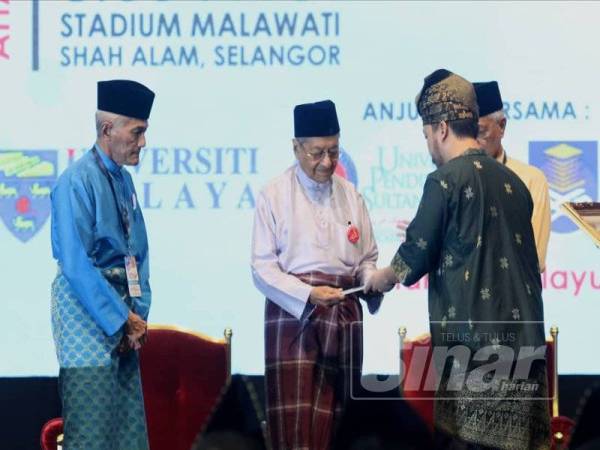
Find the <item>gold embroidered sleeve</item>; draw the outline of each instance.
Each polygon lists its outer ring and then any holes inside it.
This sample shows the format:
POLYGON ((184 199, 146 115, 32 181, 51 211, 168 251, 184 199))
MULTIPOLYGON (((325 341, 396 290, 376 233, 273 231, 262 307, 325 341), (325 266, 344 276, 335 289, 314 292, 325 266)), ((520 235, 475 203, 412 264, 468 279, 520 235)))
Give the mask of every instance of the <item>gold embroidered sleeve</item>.
POLYGON ((408 266, 399 253, 396 253, 391 263, 391 267, 395 274, 397 278, 398 282, 403 284, 410 273, 412 269, 408 266))

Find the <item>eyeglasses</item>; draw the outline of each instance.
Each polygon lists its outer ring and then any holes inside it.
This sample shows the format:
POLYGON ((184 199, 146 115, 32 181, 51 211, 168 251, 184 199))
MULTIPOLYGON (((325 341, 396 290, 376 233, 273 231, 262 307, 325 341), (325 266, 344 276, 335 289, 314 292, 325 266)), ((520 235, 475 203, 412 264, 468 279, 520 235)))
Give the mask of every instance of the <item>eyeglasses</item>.
MULTIPOLYGON (((309 158, 314 162, 319 162, 323 160, 326 154, 328 155, 330 160, 335 160, 339 159, 341 152, 339 148, 334 148, 334 149, 315 151, 310 151, 304 150, 304 152, 308 158, 309 158)), ((300 144, 300 146, 304 148, 303 144, 300 144)))

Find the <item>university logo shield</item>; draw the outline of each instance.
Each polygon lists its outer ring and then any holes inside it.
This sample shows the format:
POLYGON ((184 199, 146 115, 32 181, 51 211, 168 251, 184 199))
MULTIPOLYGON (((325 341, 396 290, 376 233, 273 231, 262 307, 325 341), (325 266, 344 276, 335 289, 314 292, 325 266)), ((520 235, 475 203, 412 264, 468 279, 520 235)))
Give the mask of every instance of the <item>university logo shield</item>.
POLYGON ((57 150, 0 150, 0 217, 12 234, 23 242, 27 242, 41 229, 48 218, 50 213, 50 194, 57 177, 57 150))
POLYGON ((345 149, 341 149, 340 157, 335 170, 335 174, 344 178, 352 183, 356 187, 358 183, 357 174, 356 168, 350 156, 345 149))
POLYGON ((560 233, 569 233, 577 229, 576 225, 566 216, 560 205, 565 202, 583 202, 596 201, 598 194, 598 146, 596 141, 534 141, 529 143, 529 160, 531 164, 536 166, 544 172, 548 180, 551 204, 552 218, 552 231, 560 233))

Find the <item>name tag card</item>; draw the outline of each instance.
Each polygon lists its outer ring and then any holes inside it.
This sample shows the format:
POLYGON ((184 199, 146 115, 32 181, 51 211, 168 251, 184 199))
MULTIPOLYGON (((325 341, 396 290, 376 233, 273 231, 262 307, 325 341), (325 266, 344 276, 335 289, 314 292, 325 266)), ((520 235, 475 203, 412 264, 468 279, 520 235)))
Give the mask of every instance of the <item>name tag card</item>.
POLYGON ((133 256, 125 256, 125 266, 129 292, 130 297, 141 297, 141 287, 139 281, 139 274, 138 274, 136 258, 133 256))

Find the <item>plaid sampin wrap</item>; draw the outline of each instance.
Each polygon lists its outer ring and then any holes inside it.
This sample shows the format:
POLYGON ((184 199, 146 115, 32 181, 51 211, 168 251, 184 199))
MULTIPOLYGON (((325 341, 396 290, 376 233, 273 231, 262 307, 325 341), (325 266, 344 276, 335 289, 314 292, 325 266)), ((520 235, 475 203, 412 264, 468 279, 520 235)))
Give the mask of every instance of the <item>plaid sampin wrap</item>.
MULTIPOLYGON (((317 306, 306 318, 298 320, 267 298, 265 314, 265 376, 268 424, 272 450, 324 450, 329 449, 345 403, 350 395, 350 382, 359 383, 362 360, 362 310, 357 297, 351 294, 341 303, 332 307, 317 306)), ((318 272, 294 275, 304 282, 313 286, 326 285, 347 289, 355 286, 355 277, 329 275, 318 272)))
POLYGON ((427 125, 444 121, 449 121, 465 119, 471 119, 478 120, 478 109, 476 95, 472 84, 463 78, 445 69, 439 69, 434 72, 425 78, 423 87, 417 96, 416 101, 417 109, 423 121, 423 125, 427 125))

